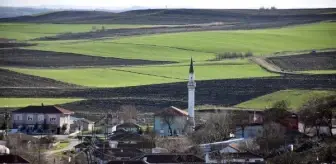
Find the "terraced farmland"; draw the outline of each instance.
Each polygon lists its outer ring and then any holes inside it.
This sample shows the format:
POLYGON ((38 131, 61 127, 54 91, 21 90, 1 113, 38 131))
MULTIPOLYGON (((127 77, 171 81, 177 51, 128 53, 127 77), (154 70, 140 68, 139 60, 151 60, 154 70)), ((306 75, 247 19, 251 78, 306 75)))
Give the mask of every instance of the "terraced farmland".
POLYGON ((151 27, 151 25, 137 25, 121 24, 123 25, 117 24, 51 24, 45 23, 41 24, 35 23, 0 23, 0 37, 5 38, 15 39, 22 40, 26 40, 47 36, 51 36, 64 33, 88 32, 92 30, 100 30, 104 25, 104 29, 128 28, 151 27))
POLYGON ((169 34, 151 35, 147 36, 123 38, 115 40, 107 40, 87 42, 88 41, 73 43, 73 42, 58 44, 53 44, 53 42, 46 42, 31 49, 65 52, 69 52, 95 56, 114 57, 132 59, 161 60, 170 61, 187 62, 192 55, 196 61, 204 61, 212 59, 218 54, 228 52, 251 52, 255 55, 266 55, 286 51, 296 51, 318 49, 335 48, 336 27, 336 23, 319 23, 275 29, 251 30, 225 31, 192 32, 169 34))
POLYGON ((293 51, 313 49, 317 49, 332 48, 336 47, 335 41, 336 35, 336 23, 318 23, 316 24, 302 25, 298 26, 275 29, 249 30, 227 31, 196 32, 169 34, 167 34, 127 38, 109 42, 129 44, 140 44, 162 46, 172 47, 197 51, 214 53, 233 52, 245 52, 249 51, 252 52, 256 55, 263 55, 286 51, 293 51))
POLYGON ((284 70, 291 71, 299 71, 309 73, 330 73, 335 72, 336 68, 336 53, 335 51, 332 51, 328 52, 319 52, 303 54, 287 56, 271 57, 267 59, 284 70))
POLYGON ((81 54, 93 56, 110 57, 129 59, 137 59, 165 61, 174 61, 185 62, 189 61, 191 56, 197 61, 203 61, 215 58, 215 53, 211 53, 192 51, 184 50, 173 48, 161 46, 140 45, 128 44, 122 44, 110 42, 102 41, 89 41, 91 42, 84 41, 86 42, 81 42, 73 43, 75 42, 63 43, 53 43, 46 42, 37 46, 33 47, 29 47, 29 49, 60 52, 81 54))
MULTIPOLYGON (((305 50, 309 51, 323 49, 335 48, 336 22, 323 22, 319 23, 269 29, 245 30, 188 32, 148 35, 138 31, 142 36, 122 35, 111 38, 100 38, 96 40, 90 38, 70 38, 75 40, 44 41, 30 40, 29 43, 37 43, 38 45, 22 49, 2 50, 3 54, 0 63, 2 67, 0 83, 4 86, 0 89, 0 97, 28 98, 81 98, 89 100, 72 102, 65 104, 71 106, 85 106, 94 102, 90 108, 96 108, 102 111, 108 106, 117 106, 123 104, 134 104, 144 109, 156 103, 159 107, 176 104, 184 107, 187 95, 186 81, 188 76, 188 67, 191 56, 195 61, 195 68, 197 84, 196 97, 196 105, 217 105, 228 106, 235 105, 260 96, 281 90, 290 89, 311 89, 322 88, 326 90, 335 88, 335 75, 322 75, 310 76, 304 75, 282 76, 278 74, 270 73, 246 59, 241 59, 214 61, 216 55, 228 52, 252 52, 254 56, 266 55, 275 56, 282 52, 293 52, 305 50)), ((86 25, 52 24, 8 24, 8 26, 0 28, 0 36, 24 40, 47 36, 52 36, 67 32, 86 32, 92 29, 93 24, 86 25)), ((104 25, 105 29, 114 28, 133 28, 144 27, 141 25, 104 25)), ((88 110, 87 107, 79 107, 75 110, 88 110)), ((21 100, 14 98, 12 102, 21 100)), ((88 36, 92 33, 84 33, 88 36)), ((291 91, 283 94, 291 94, 291 91)), ((260 105, 266 104, 261 101, 260 105)), ((102 23, 96 26, 101 27, 102 23)), ((333 71, 333 67, 328 70, 333 71)))
MULTIPOLYGON (((12 68, 8 69, 21 73, 44 77, 68 83, 85 86, 94 87, 121 87, 143 85, 186 81, 188 73, 188 66, 170 65, 172 66, 157 66, 135 67, 107 68, 95 68, 61 69, 34 69, 12 68)), ((195 65, 196 75, 199 80, 224 79, 254 77, 277 76, 277 74, 269 73, 255 64, 245 63, 244 64, 224 65, 201 65, 199 66, 195 65)))

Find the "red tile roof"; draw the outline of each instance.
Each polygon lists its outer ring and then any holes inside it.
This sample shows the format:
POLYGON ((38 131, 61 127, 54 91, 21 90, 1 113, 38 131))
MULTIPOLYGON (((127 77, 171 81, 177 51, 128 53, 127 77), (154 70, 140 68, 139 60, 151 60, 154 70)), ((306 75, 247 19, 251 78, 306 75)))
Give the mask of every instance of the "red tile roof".
POLYGON ((156 113, 155 112, 155 116, 171 115, 174 116, 188 116, 188 113, 187 112, 173 106, 171 106, 171 107, 163 109, 163 110, 156 113))
POLYGON ((13 111, 13 113, 44 113, 61 114, 73 114, 75 113, 71 111, 57 106, 26 106, 28 107, 21 108, 17 110, 13 111))

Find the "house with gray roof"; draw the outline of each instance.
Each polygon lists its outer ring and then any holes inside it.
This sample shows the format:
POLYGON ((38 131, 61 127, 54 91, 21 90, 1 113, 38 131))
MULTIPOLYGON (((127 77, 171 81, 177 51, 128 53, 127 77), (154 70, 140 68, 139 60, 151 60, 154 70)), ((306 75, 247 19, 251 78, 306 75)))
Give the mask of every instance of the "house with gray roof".
POLYGON ((11 118, 12 116, 12 122, 13 128, 20 129, 21 132, 33 133, 39 131, 44 133, 48 133, 59 134, 62 132, 62 127, 68 128, 63 132, 65 133, 68 131, 71 123, 70 119, 70 115, 74 114, 74 112, 57 106, 53 106, 49 105, 45 106, 43 104, 40 106, 29 106, 25 107, 12 111, 11 118))

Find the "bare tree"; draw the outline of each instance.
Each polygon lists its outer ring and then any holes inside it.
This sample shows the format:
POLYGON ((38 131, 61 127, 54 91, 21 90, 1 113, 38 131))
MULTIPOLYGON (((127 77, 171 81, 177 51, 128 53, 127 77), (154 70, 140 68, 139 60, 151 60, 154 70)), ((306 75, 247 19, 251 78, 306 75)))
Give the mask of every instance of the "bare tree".
POLYGON ((232 115, 229 113, 220 112, 222 113, 219 113, 211 114, 209 118, 202 128, 201 128, 190 135, 191 140, 196 144, 210 143, 213 142, 226 140, 230 138, 230 133, 234 132, 236 128, 236 127, 232 120, 232 115))
POLYGON ((281 125, 277 123, 271 122, 267 122, 269 123, 264 123, 262 132, 260 136, 256 139, 257 144, 260 145, 260 149, 263 154, 268 154, 272 152, 274 150, 280 148, 280 147, 285 145, 285 134, 286 128, 281 125))
POLYGON ((316 131, 316 134, 319 138, 320 134, 320 129, 322 125, 327 125, 329 130, 329 135, 333 136, 332 130, 333 126, 333 119, 335 119, 336 103, 336 96, 334 95, 335 96, 331 96, 320 98, 313 98, 307 101, 307 103, 302 106, 300 111, 299 114, 302 122, 307 126, 315 127, 316 131))
POLYGON ((158 138, 157 141, 157 146, 161 148, 167 149, 170 153, 182 153, 188 150, 188 146, 189 148, 192 144, 190 140, 186 137, 181 137, 177 138, 158 138))
POLYGON ((155 145, 157 138, 156 134, 154 130, 150 130, 146 133, 145 137, 152 145, 152 147, 155 147, 155 145))
POLYGON ((120 114, 120 119, 121 119, 126 122, 132 122, 132 121, 137 119, 137 111, 135 107, 136 106, 128 105, 122 105, 120 108, 121 113, 120 114))
POLYGON ((290 152, 286 152, 288 153, 285 153, 279 156, 277 156, 273 158, 268 160, 270 163, 275 164, 296 164, 303 163, 302 155, 298 154, 300 153, 290 152))
POLYGON ((256 141, 256 139, 251 139, 247 140, 243 141, 245 142, 240 142, 238 145, 239 149, 242 150, 243 150, 257 154, 261 153, 260 152, 260 147, 256 141))
POLYGON ((13 151, 10 153, 17 155, 18 155, 26 159, 31 163, 34 164, 38 164, 47 163, 46 156, 41 153, 40 150, 41 149, 42 149, 40 142, 38 139, 28 141, 28 143, 26 143, 27 141, 21 139, 20 136, 16 135, 17 136, 12 136, 8 138, 7 143, 7 147, 11 149, 13 151))
POLYGON ((245 132, 245 128, 249 125, 250 125, 250 114, 248 112, 242 111, 243 112, 239 111, 240 112, 236 111, 238 112, 232 113, 232 120, 234 125, 236 125, 236 127, 240 127, 242 132, 242 138, 246 137, 244 136, 245 132))
POLYGON ((174 123, 175 117, 172 115, 163 115, 162 118, 164 122, 168 127, 168 129, 171 137, 172 136, 173 136, 172 124, 174 123))

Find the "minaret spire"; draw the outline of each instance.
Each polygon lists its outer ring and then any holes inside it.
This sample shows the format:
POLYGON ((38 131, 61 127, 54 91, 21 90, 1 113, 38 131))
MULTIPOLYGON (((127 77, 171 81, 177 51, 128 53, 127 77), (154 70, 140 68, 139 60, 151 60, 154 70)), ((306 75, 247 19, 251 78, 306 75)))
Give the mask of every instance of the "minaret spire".
POLYGON ((190 66, 189 71, 188 91, 188 113, 190 121, 192 125, 192 131, 195 127, 195 118, 194 114, 195 98, 195 87, 196 89, 195 75, 193 65, 193 59, 191 58, 190 66))
POLYGON ((191 58, 190 64, 189 73, 194 73, 193 62, 192 56, 191 58))

